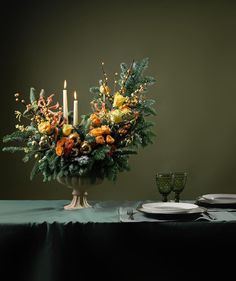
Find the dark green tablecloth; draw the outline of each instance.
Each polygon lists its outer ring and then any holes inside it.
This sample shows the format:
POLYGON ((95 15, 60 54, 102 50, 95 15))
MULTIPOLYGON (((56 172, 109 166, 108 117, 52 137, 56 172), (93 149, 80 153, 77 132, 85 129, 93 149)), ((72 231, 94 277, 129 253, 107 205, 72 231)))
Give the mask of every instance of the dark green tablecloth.
POLYGON ((42 281, 81 280, 90 279, 95 274, 96 279, 109 280, 131 280, 136 281, 143 280, 189 280, 189 276, 205 280, 208 275, 213 278, 222 276, 227 279, 234 267, 234 259, 230 258, 230 253, 236 253, 236 220, 232 219, 210 221, 176 221, 160 223, 151 221, 134 223, 120 222, 120 207, 135 206, 138 202, 92 202, 94 208, 74 211, 64 211, 63 207, 68 201, 57 200, 59 201, 0 201, 0 276, 7 274, 7 280, 42 281))

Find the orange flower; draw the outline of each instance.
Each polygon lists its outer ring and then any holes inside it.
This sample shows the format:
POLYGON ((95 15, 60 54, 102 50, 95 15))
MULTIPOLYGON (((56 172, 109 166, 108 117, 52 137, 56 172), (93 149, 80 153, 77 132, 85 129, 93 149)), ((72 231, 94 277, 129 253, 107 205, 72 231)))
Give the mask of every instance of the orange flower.
POLYGON ((107 134, 107 135, 111 133, 111 130, 108 126, 104 125, 102 127, 101 125, 102 133, 103 134, 107 134))
POLYGON ((72 139, 67 139, 65 143, 64 154, 66 157, 70 154, 74 145, 74 140, 72 139))
POLYGON ((96 114, 92 114, 90 115, 90 119, 91 121, 93 126, 99 126, 101 122, 101 121, 97 115, 96 114))
POLYGON ((67 137, 65 144, 65 148, 67 148, 74 144, 74 139, 68 138, 67 137))
POLYGON ((64 154, 66 156, 68 156, 71 152, 74 145, 74 139, 71 139, 64 137, 63 138, 57 141, 56 149, 56 153, 58 156, 62 156, 64 154))
POLYGON ((109 144, 113 144, 115 141, 115 139, 109 135, 107 135, 106 138, 106 142, 109 144))
POLYGON ((64 151, 64 147, 63 147, 66 141, 66 137, 63 137, 63 138, 57 141, 56 149, 56 153, 59 157, 60 156, 62 155, 64 151))
POLYGON ((104 144, 105 142, 105 140, 103 136, 97 136, 96 139, 95 139, 97 144, 104 144))
POLYGON ((64 148, 61 146, 57 146, 56 149, 56 153, 59 157, 60 156, 63 154, 64 148))
POLYGON ((90 135, 95 137, 98 136, 102 135, 103 133, 103 132, 102 128, 96 128, 92 129, 89 133, 90 135))
POLYGON ((63 146, 64 145, 66 141, 66 137, 62 137, 61 139, 57 141, 57 146, 63 146))

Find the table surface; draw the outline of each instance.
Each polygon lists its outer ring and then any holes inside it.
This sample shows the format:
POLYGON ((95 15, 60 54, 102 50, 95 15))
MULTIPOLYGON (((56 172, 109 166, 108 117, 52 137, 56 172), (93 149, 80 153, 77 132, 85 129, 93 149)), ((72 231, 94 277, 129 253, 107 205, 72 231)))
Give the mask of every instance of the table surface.
POLYGON ((64 210, 64 205, 68 204, 70 201, 62 200, 0 200, 0 224, 3 223, 21 224, 28 223, 44 223, 42 222, 52 223, 56 222, 59 223, 78 222, 82 223, 93 222, 97 223, 110 222, 119 222, 118 210, 121 203, 119 202, 92 202, 92 208, 88 208, 76 210, 64 210))
MULTIPOLYGON (((109 223, 128 222, 132 222, 126 214, 126 210, 130 207, 135 209, 142 201, 121 201, 91 202, 92 208, 88 208, 76 210, 64 210, 63 206, 69 203, 65 200, 0 200, 0 224, 19 224, 36 223, 40 224, 45 222, 50 224, 54 222, 64 224, 71 222, 78 223, 109 223)), ((207 220, 210 222, 235 222, 236 225, 236 212, 229 212, 223 209, 217 211, 213 208, 211 213, 217 219, 213 220, 207 220)), ((140 222, 144 221, 149 222, 161 222, 158 220, 147 218, 141 213, 137 216, 136 215, 134 222, 140 222)))
POLYGON ((126 212, 127 207, 135 208, 140 202, 116 202, 112 201, 102 202, 88 202, 94 207, 85 209, 70 211, 64 210, 63 206, 70 203, 66 200, 0 200, 0 268, 1 276, 7 276, 8 280, 37 281, 61 281, 88 280, 92 273, 96 273, 96 279, 120 281, 188 280, 191 275, 206 280, 209 272, 211 281, 220 276, 229 281, 225 268, 234 268, 235 259, 228 259, 228 251, 236 253, 236 212, 229 212, 222 210, 213 213, 217 216, 217 220, 207 221, 172 221, 164 222, 140 220, 135 223, 133 221, 124 219, 127 222, 122 222, 122 217, 126 212), (213 267, 209 267, 209 263, 213 263, 213 267))

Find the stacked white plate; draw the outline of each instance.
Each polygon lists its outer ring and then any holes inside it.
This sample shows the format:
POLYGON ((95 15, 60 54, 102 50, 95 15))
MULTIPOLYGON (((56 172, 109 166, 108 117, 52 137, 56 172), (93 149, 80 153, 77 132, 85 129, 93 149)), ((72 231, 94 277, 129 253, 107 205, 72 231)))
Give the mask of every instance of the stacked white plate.
POLYGON ((206 194, 201 196, 200 201, 203 202, 211 204, 236 204, 236 194, 206 194))
POLYGON ((149 214, 157 214, 161 215, 166 214, 170 215, 173 214, 191 214, 200 213, 204 211, 198 206, 199 205, 189 203, 171 202, 155 202, 153 203, 149 203, 143 204, 141 208, 139 208, 139 211, 149 214))

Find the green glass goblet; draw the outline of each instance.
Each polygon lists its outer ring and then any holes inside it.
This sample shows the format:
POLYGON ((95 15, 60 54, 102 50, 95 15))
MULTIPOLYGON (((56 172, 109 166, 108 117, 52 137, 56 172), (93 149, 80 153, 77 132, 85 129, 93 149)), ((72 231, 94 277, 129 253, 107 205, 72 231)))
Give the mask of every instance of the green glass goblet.
POLYGON ((180 200, 180 194, 184 189, 186 184, 187 178, 187 173, 185 172, 175 172, 173 175, 173 184, 172 189, 175 194, 175 202, 179 202, 180 200))
POLYGON ((162 200, 163 202, 167 202, 168 195, 171 193, 173 184, 173 174, 171 173, 157 173, 156 178, 156 185, 159 191, 163 198, 162 200))

